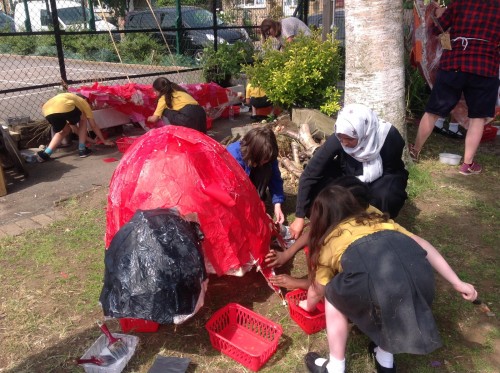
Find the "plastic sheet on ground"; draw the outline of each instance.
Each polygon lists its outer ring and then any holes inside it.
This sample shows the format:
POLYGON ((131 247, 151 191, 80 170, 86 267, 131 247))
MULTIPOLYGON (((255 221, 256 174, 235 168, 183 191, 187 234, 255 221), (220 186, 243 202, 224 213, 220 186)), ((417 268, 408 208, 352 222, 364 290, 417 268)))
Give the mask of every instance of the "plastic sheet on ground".
POLYGON ((164 324, 171 323, 181 323, 196 313, 203 304, 206 286, 208 282, 200 242, 203 238, 198 224, 186 220, 173 209, 158 209, 146 211, 137 211, 131 220, 118 231, 105 254, 105 268, 104 283, 100 298, 105 316, 120 318, 129 317, 144 319, 164 324))
POLYGON ((260 263, 269 250, 273 222, 267 214, 255 188, 242 168, 220 143, 199 132, 188 128, 175 126, 165 126, 151 131, 140 137, 125 153, 111 179, 107 207, 106 248, 110 245, 111 241, 120 228, 131 219, 136 210, 148 210, 158 208, 177 208, 182 215, 197 213, 201 228, 205 236, 202 244, 207 270, 219 274, 242 275, 252 267, 252 257, 260 263))

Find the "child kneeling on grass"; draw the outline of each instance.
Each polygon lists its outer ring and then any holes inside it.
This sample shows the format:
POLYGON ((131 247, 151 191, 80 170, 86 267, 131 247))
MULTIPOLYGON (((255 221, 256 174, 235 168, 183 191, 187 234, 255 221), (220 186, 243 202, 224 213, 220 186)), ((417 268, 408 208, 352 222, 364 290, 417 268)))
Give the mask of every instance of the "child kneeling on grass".
POLYGON ((399 353, 427 354, 440 347, 441 342, 431 308, 435 290, 433 268, 459 292, 467 301, 474 301, 478 294, 472 285, 461 281, 445 260, 431 244, 388 219, 386 215, 368 212, 346 188, 333 185, 322 190, 314 201, 311 211, 309 241, 310 254, 308 260, 310 285, 307 298, 298 304, 309 313, 324 296, 329 352, 329 359, 321 358, 317 353, 309 352, 305 357, 305 362, 310 372, 344 373, 345 369, 345 353, 348 334, 348 319, 372 340, 368 349, 374 358, 378 373, 396 373, 393 354, 399 353))

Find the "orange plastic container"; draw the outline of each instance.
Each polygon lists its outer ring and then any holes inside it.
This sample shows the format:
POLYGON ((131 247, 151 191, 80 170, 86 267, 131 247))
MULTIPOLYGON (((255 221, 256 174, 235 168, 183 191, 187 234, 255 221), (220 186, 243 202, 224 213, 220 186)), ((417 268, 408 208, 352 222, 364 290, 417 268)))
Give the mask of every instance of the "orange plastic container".
POLYGON ((240 363, 247 368, 253 371, 258 371, 269 359, 276 351, 280 337, 283 331, 281 326, 262 316, 236 303, 229 303, 229 304, 215 312, 206 325, 212 346, 216 349, 240 363))
POLYGON ((116 144, 118 148, 118 149, 121 153, 125 153, 128 149, 137 139, 137 137, 123 137, 116 140, 116 144))
POLYGON ((298 305, 301 300, 307 299, 307 291, 301 289, 297 289, 286 294, 286 298, 291 318, 302 328, 302 330, 308 334, 313 334, 326 328, 326 321, 324 309, 324 301, 318 303, 316 311, 307 312, 298 305))
POLYGON ((132 318, 120 318, 119 320, 121 328, 124 333, 133 332, 155 332, 159 329, 159 324, 153 321, 146 320, 142 319, 132 318))

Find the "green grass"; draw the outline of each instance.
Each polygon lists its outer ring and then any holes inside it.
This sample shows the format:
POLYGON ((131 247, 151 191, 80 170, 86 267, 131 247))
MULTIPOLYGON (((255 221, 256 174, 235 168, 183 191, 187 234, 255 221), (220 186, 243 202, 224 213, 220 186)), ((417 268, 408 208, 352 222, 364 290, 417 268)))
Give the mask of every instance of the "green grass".
MULTIPOLYGON (((0 371, 12 373, 27 372, 82 372, 72 361, 83 354, 100 334, 94 320, 102 318, 102 311, 98 304, 103 272, 106 189, 99 189, 91 198, 95 203, 80 203, 74 198, 61 207, 67 217, 46 228, 29 232, 17 237, 0 239, 0 352, 0 371)), ((494 146, 481 146, 478 157, 487 171, 481 175, 462 178, 453 167, 439 164, 437 155, 445 148, 460 154, 463 142, 432 135, 425 147, 422 162, 411 166, 408 192, 410 197, 397 220, 401 224, 434 244, 443 254, 462 279, 475 285, 482 299, 495 313, 500 300, 498 289, 500 274, 498 270, 500 233, 499 177, 498 154, 494 146)), ((139 334, 141 341, 133 358, 125 372, 146 373, 158 354, 190 358, 193 362, 188 372, 250 372, 242 366, 211 348, 205 325, 214 312, 229 302, 239 303, 281 325, 284 332, 277 351, 260 372, 305 372, 303 357, 310 350, 326 355, 328 351, 325 331, 308 336, 290 319, 288 310, 270 289, 259 274, 251 272, 240 278, 211 276, 204 306, 193 318, 181 325, 163 325, 157 333, 139 334)), ((399 372, 451 372, 493 373, 498 371, 495 358, 500 340, 500 332, 497 317, 489 317, 476 306, 466 302, 446 283, 437 276, 437 290, 433 310, 443 341, 443 347, 428 355, 418 356, 403 354, 395 356, 399 372)), ((347 372, 374 372, 374 367, 366 351, 368 339, 355 326, 351 331, 347 349, 347 372)), ((298 253, 293 262, 284 269, 296 276, 305 276, 307 271, 303 253, 298 253)), ((289 184, 284 211, 290 213, 287 220, 292 221, 296 190, 289 184)), ((108 321, 112 331, 120 331, 117 321, 108 321)))

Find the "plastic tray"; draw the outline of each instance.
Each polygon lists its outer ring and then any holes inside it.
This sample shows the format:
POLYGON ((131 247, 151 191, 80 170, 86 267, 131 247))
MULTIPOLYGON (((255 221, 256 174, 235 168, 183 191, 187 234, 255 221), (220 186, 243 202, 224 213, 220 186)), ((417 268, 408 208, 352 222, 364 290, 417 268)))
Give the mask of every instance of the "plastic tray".
POLYGON ((133 332, 155 332, 159 329, 159 324, 153 321, 135 318, 120 318, 119 321, 121 328, 124 333, 133 332))
POLYGON ((215 312, 206 325, 206 328, 209 333, 211 344, 216 349, 240 363, 244 366, 253 371, 258 371, 269 359, 276 351, 280 337, 282 334, 282 327, 268 319, 236 303, 231 303, 215 312))
MULTIPOLYGON (((118 360, 113 364, 106 367, 94 365, 95 364, 83 364, 81 365, 84 369, 86 373, 121 373, 135 352, 136 347, 139 341, 139 337, 116 333, 112 334, 117 338, 121 338, 126 343, 129 350, 127 355, 118 360)), ((92 356, 96 356, 110 354, 109 350, 107 348, 108 342, 107 338, 103 333, 86 352, 82 357, 82 359, 87 359, 92 356)))
POLYGON ((324 302, 318 303, 316 311, 308 312, 304 310, 298 305, 299 301, 307 299, 307 291, 301 289, 297 289, 286 294, 286 298, 291 318, 302 328, 302 330, 308 334, 313 334, 326 328, 326 321, 324 309, 324 302))
POLYGON ((118 149, 121 153, 125 153, 128 149, 137 139, 137 137, 123 137, 116 140, 116 144, 118 148, 118 149))

